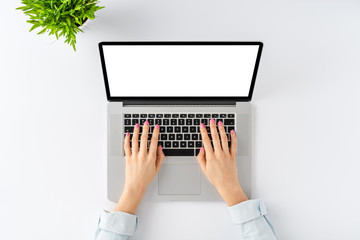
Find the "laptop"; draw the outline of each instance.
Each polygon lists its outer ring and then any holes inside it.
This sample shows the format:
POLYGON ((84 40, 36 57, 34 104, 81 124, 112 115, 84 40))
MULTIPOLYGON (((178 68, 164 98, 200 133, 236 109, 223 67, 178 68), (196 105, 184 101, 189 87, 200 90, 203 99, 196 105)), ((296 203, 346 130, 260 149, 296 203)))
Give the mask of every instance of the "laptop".
POLYGON ((116 202, 121 195, 125 180, 125 164, 123 143, 124 137, 127 132, 131 134, 136 123, 142 125, 147 120, 150 124, 149 142, 151 137, 151 133, 156 124, 160 124, 160 132, 159 141, 166 156, 160 171, 149 186, 144 198, 150 201, 219 201, 221 197, 202 172, 195 158, 202 145, 199 124, 204 123, 210 134, 209 127, 210 119, 223 122, 228 134, 234 128, 237 139, 237 163, 239 180, 247 196, 251 198, 251 100, 260 59, 263 45, 261 42, 148 42, 144 41, 136 42, 99 42, 99 47, 106 92, 108 102, 107 111, 107 189, 108 199, 116 202))

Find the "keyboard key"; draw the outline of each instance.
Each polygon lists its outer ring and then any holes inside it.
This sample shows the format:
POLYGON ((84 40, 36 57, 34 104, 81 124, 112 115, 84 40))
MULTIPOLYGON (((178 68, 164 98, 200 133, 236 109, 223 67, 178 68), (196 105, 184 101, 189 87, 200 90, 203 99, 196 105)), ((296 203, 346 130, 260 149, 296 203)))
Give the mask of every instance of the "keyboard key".
POLYGON ((208 125, 208 119, 201 119, 201 123, 205 124, 203 125, 208 125))
POLYGON ((154 125, 154 119, 148 119, 149 125, 154 125))
POLYGON ((172 118, 179 118, 179 114, 172 114, 172 118))
POLYGON ((203 116, 203 114, 196 114, 196 118, 202 118, 203 116))
POLYGON ((166 157, 167 156, 194 156, 194 150, 192 149, 164 149, 163 151, 166 157))
POLYGON ((163 118, 163 114, 156 114, 156 118, 163 118))
POLYGON ((191 139, 191 135, 189 134, 184 134, 184 140, 190 140, 191 139))
POLYGON ((169 134, 168 136, 169 140, 175 140, 175 134, 169 134))
POLYGON ((164 117, 167 118, 171 118, 171 114, 164 114, 164 117))
POLYGON ((195 151, 195 155, 197 156, 199 154, 200 150, 198 147, 195 151))
POLYGON ((171 119, 171 125, 177 125, 177 119, 171 119))
POLYGON ((178 125, 185 125, 185 120, 183 119, 179 119, 178 121, 178 125))
POLYGON ((152 134, 150 132, 148 135, 148 140, 151 140, 152 136, 152 134))
POLYGON ((219 114, 212 114, 212 118, 218 118, 219 116, 219 114))
POLYGON ((167 134, 160 134, 160 139, 163 140, 169 140, 167 138, 167 134))
POLYGON ((155 124, 162 125, 162 119, 155 119, 155 124))
POLYGON ((124 125, 131 125, 131 119, 124 119, 124 125))
POLYGON ((176 140, 183 140, 183 135, 181 134, 176 134, 176 140))
POLYGON ((149 114, 148 117, 151 118, 155 118, 155 114, 149 114))
POLYGON ((196 127, 192 126, 190 128, 190 132, 193 133, 197 132, 196 131, 196 127))
POLYGON ((186 119, 186 125, 193 125, 193 123, 192 119, 186 119))
POLYGON ((132 114, 132 118, 139 118, 139 114, 132 114))
POLYGON ((236 116, 233 114, 228 114, 228 118, 234 118, 236 116))
POLYGON ((223 119, 219 118, 217 119, 216 120, 217 125, 219 121, 223 122, 223 119))
POLYGON ((162 141, 158 141, 158 146, 160 146, 164 147, 164 142, 162 141))
POLYGON ((132 119, 132 125, 134 125, 138 123, 139 123, 139 119, 132 119))
POLYGON ((182 128, 182 132, 184 133, 188 133, 189 131, 189 127, 185 126, 183 127, 182 128))
POLYGON ((180 114, 180 117, 183 118, 187 118, 187 114, 180 114))
POLYGON ((169 119, 163 119, 163 125, 169 125, 169 119))
POLYGON ((195 143, 197 148, 203 147, 202 146, 202 141, 196 141, 195 143))
POLYGON ((211 118, 211 114, 204 114, 204 118, 211 118))
POLYGON ((224 121, 224 125, 234 125, 234 119, 225 119, 224 121))
POLYGON ((160 133, 165 133, 165 129, 166 130, 164 126, 160 126, 160 133))
POLYGON ((144 124, 146 120, 147 119, 140 119, 140 125, 144 125, 144 124))
POLYGON ((200 125, 200 119, 194 119, 193 124, 197 126, 198 125, 200 125))
POLYGON ((171 126, 167 127, 167 133, 173 133, 173 128, 174 127, 171 126))
POLYGON ((175 133, 180 133, 181 131, 181 127, 179 126, 175 126, 174 129, 175 133))
POLYGON ((143 118, 147 118, 147 114, 140 114, 140 117, 143 118))
POLYGON ((172 147, 177 148, 179 147, 179 142, 177 141, 173 141, 172 143, 172 147))
POLYGON ((166 141, 165 143, 165 147, 168 148, 172 147, 171 146, 171 142, 170 141, 166 141))
POLYGON ((128 133, 132 133, 134 128, 135 127, 125 127, 124 130, 125 133, 130 132, 128 133))
POLYGON ((188 118, 194 118, 195 116, 195 114, 188 114, 188 118))
POLYGON ((234 127, 232 126, 228 126, 227 129, 227 133, 230 133, 232 129, 233 131, 234 129, 234 127))
POLYGON ((188 143, 188 147, 191 148, 193 148, 195 143, 193 142, 195 141, 189 141, 188 143))
POLYGON ((206 129, 209 134, 210 131, 210 127, 208 126, 207 125, 206 129))
POLYGON ((198 140, 198 134, 192 134, 192 140, 198 140))
POLYGON ((220 114, 221 119, 222 118, 226 118, 226 114, 220 114))
POLYGON ((131 114, 124 114, 124 117, 127 118, 131 118, 131 114))
POLYGON ((181 141, 180 144, 181 149, 182 148, 186 148, 186 144, 187 145, 185 141, 181 141))

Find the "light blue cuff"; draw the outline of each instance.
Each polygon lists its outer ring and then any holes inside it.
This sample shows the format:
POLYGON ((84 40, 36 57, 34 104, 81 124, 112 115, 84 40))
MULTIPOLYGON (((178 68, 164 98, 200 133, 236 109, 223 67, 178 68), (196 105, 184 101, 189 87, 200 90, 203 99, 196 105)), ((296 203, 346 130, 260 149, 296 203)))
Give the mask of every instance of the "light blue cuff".
POLYGON ((249 221, 253 220, 267 214, 267 209, 265 205, 262 200, 258 199, 254 199, 256 200, 248 200, 230 207, 229 208, 230 213, 232 220, 235 224, 242 224, 249 221))
POLYGON ((138 223, 138 219, 137 216, 128 213, 122 212, 111 212, 103 211, 100 216, 99 223, 99 229, 117 234, 127 236, 132 236, 136 231, 138 223))

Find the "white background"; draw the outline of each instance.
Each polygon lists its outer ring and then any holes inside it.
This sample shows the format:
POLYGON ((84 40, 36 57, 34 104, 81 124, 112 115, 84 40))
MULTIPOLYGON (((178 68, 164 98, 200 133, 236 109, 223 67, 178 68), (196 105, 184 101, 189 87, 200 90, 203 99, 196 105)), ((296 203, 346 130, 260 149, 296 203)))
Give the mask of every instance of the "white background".
MULTIPOLYGON (((30 28, 21 12, 13 11, 20 1, 4 1, 0 18, 1 29, 0 48, 0 222, 2 239, 71 240, 92 239, 100 209, 113 207, 106 199, 106 101, 97 43, 104 40, 258 40, 264 42, 264 52, 254 93, 254 123, 253 196, 263 198, 266 202, 279 239, 304 240, 360 239, 359 225, 360 203, 359 182, 360 90, 360 3, 356 0, 242 1, 236 0, 150 0, 131 0, 107 1, 102 2, 107 8, 98 13, 98 17, 78 39, 78 50, 75 54, 70 47, 26 31, 30 28)), ((138 231, 133 239, 239 239, 239 229, 231 223, 226 206, 222 203, 169 202, 165 203, 142 204, 138 213, 140 219, 138 231)))
POLYGON ((146 46, 137 45, 133 46, 125 45, 120 46, 108 45, 104 45, 103 49, 107 75, 109 84, 110 93, 111 97, 138 96, 236 96, 248 97, 252 78, 259 49, 258 45, 225 45, 210 46, 206 45, 196 46, 174 45, 159 46, 154 45, 146 46))

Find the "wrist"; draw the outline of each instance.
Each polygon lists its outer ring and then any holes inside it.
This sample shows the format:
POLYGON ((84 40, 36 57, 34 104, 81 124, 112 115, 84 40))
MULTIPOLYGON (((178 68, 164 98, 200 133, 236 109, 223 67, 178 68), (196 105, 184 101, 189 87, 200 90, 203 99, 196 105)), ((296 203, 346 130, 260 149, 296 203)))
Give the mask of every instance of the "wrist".
POLYGON ((219 193, 223 199, 229 207, 248 200, 248 199, 241 186, 239 182, 237 182, 231 185, 228 185, 228 187, 217 188, 219 193))
POLYGON ((137 210, 137 209, 141 202, 145 192, 144 190, 136 190, 125 186, 124 190, 115 208, 114 207, 114 211, 119 211, 126 212, 131 214, 135 214, 137 210))

